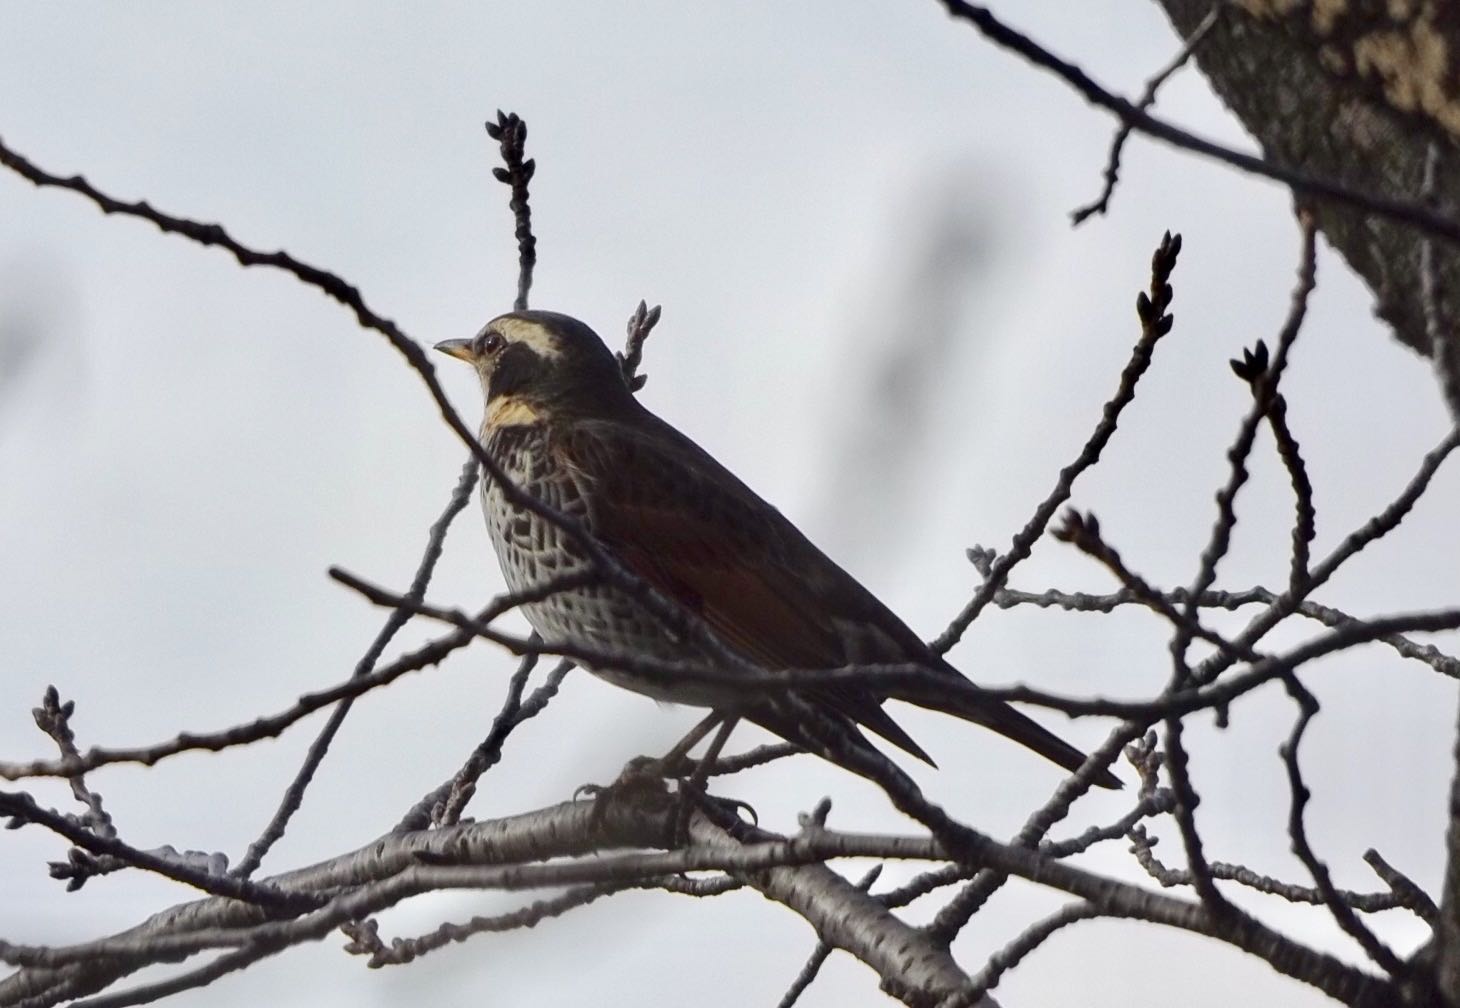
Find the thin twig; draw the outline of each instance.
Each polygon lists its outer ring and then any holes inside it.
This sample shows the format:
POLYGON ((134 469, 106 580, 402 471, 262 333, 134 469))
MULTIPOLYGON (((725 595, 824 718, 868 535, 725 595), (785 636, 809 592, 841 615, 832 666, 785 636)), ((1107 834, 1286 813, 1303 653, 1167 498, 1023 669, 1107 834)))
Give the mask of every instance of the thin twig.
POLYGON ((800 747, 790 743, 769 743, 743 753, 719 759, 707 769, 710 776, 728 775, 736 773, 804 752, 800 747))
POLYGON ((1376 850, 1370 848, 1363 855, 1364 860, 1386 884, 1399 904, 1411 910, 1433 928, 1439 921, 1439 909, 1431 897, 1411 879, 1388 863, 1376 850))
MULTIPOLYGON (((1330 554, 1310 571, 1303 594, 1310 594, 1324 584, 1357 553, 1385 536, 1399 526, 1424 494, 1441 465, 1460 444, 1460 425, 1449 431, 1440 443, 1425 455, 1418 470, 1391 503, 1344 538, 1330 554)), ((1302 599, 1288 591, 1248 624, 1233 642, 1248 646, 1253 645, 1275 626, 1294 612, 1302 599)), ((1231 665, 1227 654, 1218 653, 1211 656, 1195 668, 1192 678, 1199 683, 1210 683, 1231 665)))
MULTIPOLYGON (((1229 475, 1216 497, 1218 516, 1201 555, 1199 569, 1187 593, 1193 601, 1211 588, 1216 578, 1218 565, 1227 552, 1236 522, 1235 499, 1250 476, 1245 464, 1250 453, 1259 425, 1267 415, 1285 369, 1290 349, 1300 332, 1306 315, 1309 298, 1316 285, 1316 225, 1311 214, 1301 211, 1299 218, 1301 233, 1301 248, 1297 283, 1291 297, 1290 310, 1278 335, 1276 349, 1270 363, 1252 382, 1254 403, 1240 425, 1235 442, 1228 451, 1229 475)), ((1191 674, 1185 655, 1192 636, 1179 627, 1171 643, 1174 683, 1179 689, 1185 685, 1191 674)), ((1182 610, 1189 617, 1194 617, 1197 607, 1189 600, 1182 610)), ((1253 358, 1266 362, 1266 349, 1259 343, 1259 352, 1253 358)))
POLYGON ((483 774, 500 760, 503 746, 514 729, 540 712, 557 692, 562 680, 573 667, 572 661, 562 660, 555 666, 542 686, 538 687, 525 703, 520 700, 527 678, 537 656, 525 656, 509 686, 508 696, 484 740, 473 752, 451 782, 449 792, 435 821, 439 825, 450 825, 459 821, 463 810, 475 793, 477 782, 483 774))
MULTIPOLYGON (((354 703, 354 697, 348 697, 337 705, 309 748, 304 761, 286 790, 271 820, 231 872, 235 877, 248 878, 259 866, 269 850, 284 834, 290 819, 302 804, 304 794, 354 703)), ((478 477, 478 466, 474 457, 467 460, 446 507, 430 528, 427 543, 406 597, 418 601, 423 598, 443 550, 445 537, 453 520, 465 508, 478 477)), ((404 606, 393 610, 354 670, 355 678, 370 675, 393 636, 411 619, 412 613, 404 606)))
MULTIPOLYGON (((973 881, 952 899, 926 928, 928 934, 947 945, 1007 879, 1007 875, 985 870, 976 873, 957 865, 929 870, 898 889, 880 896, 890 908, 901 906, 942 887, 973 877, 973 881)), ((1065 858, 1085 851, 1098 844, 1125 836, 1143 820, 1170 812, 1174 804, 1174 795, 1166 788, 1143 794, 1136 806, 1115 822, 1102 826, 1092 826, 1076 836, 1062 841, 1040 841, 1048 827, 1026 826, 1013 842, 1024 847, 1038 846, 1040 853, 1053 858, 1065 858)))
MULTIPOLYGON (((215 732, 205 733, 184 732, 170 740, 151 746, 113 749, 94 747, 77 758, 23 762, 0 762, 0 778, 12 780, 33 777, 63 777, 116 763, 134 763, 149 766, 179 753, 198 750, 215 751, 274 737, 308 715, 350 697, 355 697, 389 684, 402 676, 436 664, 479 636, 475 631, 459 630, 432 641, 365 676, 357 676, 326 689, 299 697, 295 704, 280 713, 215 732)), ((527 602, 539 598, 544 591, 557 591, 579 584, 577 574, 527 592, 500 596, 474 617, 463 621, 473 627, 527 602)), ((407 604, 405 596, 392 596, 389 604, 393 609, 407 604)))
POLYGON ((1435 941, 1438 947, 1438 961, 1435 974, 1437 980, 1447 991, 1456 989, 1457 978, 1460 978, 1460 713, 1457 718, 1451 744, 1452 778, 1448 792, 1447 825, 1445 836, 1445 868, 1442 882, 1439 912, 1435 932, 1435 941))
POLYGON ((1046 841, 1040 844, 1039 850, 1048 856, 1062 858, 1085 852, 1097 844, 1126 836, 1143 820, 1167 813, 1174 807, 1175 797, 1168 789, 1158 789, 1155 793, 1141 798, 1137 805, 1119 819, 1104 826, 1093 826, 1076 836, 1063 841, 1046 841))
POLYGON ((1161 120, 1100 85, 1079 67, 1057 57, 1025 35, 1000 22, 988 9, 960 0, 938 0, 953 18, 971 23, 985 38, 1064 80, 1091 103, 1111 113, 1141 133, 1183 149, 1215 159, 1241 171, 1283 182, 1304 195, 1324 197, 1409 225, 1452 243, 1460 243, 1460 223, 1439 216, 1420 204, 1393 199, 1358 190, 1269 161, 1261 157, 1232 150, 1161 120))
POLYGON ((1167 232, 1152 257, 1149 292, 1138 295, 1137 310, 1141 325, 1141 334, 1121 375, 1116 393, 1104 406, 1100 421, 1074 461, 1061 470, 1056 485, 1023 528, 1015 535, 1009 551, 998 558, 975 595, 940 636, 929 645, 936 652, 943 655, 953 646, 1006 582, 1013 568, 1029 556, 1035 544, 1059 508, 1070 496, 1075 480, 1098 461, 1104 448, 1115 432, 1121 412, 1134 398, 1136 385, 1149 366, 1157 341, 1171 330, 1172 317, 1167 311, 1173 296, 1169 281, 1181 248, 1181 237, 1167 232))
MULTIPOLYGON (((53 684, 44 691, 41 706, 33 709, 32 713, 37 726, 55 742, 63 759, 77 760, 79 756, 70 722, 75 710, 75 700, 61 702, 58 690, 53 684)), ((73 796, 88 809, 80 824, 96 835, 113 838, 117 835, 115 825, 104 807, 101 795, 90 788, 80 772, 67 778, 73 796)))
POLYGON ((134 1005, 147 1004, 186 990, 204 987, 223 976, 241 970, 281 950, 264 943, 255 943, 224 954, 201 967, 175 976, 122 991, 76 1001, 70 1008, 129 1008, 134 1005))
POLYGON ((642 299, 628 321, 625 350, 616 354, 625 380, 632 391, 636 392, 642 388, 647 380, 647 375, 639 374, 638 369, 642 363, 643 347, 645 342, 660 318, 662 309, 658 304, 650 309, 642 299))
MULTIPOLYGON (((1157 93, 1167 80, 1187 63, 1201 42, 1216 23, 1222 11, 1221 2, 1215 4, 1193 31, 1170 62, 1148 81, 1135 107, 1144 112, 1155 104, 1157 93)), ((1077 226, 1094 214, 1106 214, 1118 180, 1123 149, 1133 130, 1133 124, 1124 118, 1115 132, 1102 176, 1104 181, 1102 191, 1096 200, 1071 212, 1072 225, 1077 226)))
MULTIPOLYGON (((1054 607, 1073 612, 1110 612, 1119 607, 1134 605, 1149 607, 1147 600, 1128 588, 1105 594, 1068 592, 1052 589, 1037 593, 1002 588, 992 603, 1003 610, 1028 605, 1044 608, 1054 607)), ((1377 639, 1402 656, 1428 665, 1436 671, 1452 678, 1460 678, 1460 658, 1447 654, 1432 644, 1422 644, 1397 633, 1377 639)), ((1198 607, 1234 610, 1257 604, 1270 605, 1280 598, 1279 594, 1260 585, 1237 591, 1210 590, 1197 599, 1198 607)), ((1293 613, 1333 627, 1356 622, 1358 618, 1336 608, 1305 599, 1293 607, 1293 613)), ((1176 588, 1161 594, 1172 606, 1186 603, 1190 597, 1186 589, 1176 588)))
POLYGON ((1060 930, 1074 923, 1106 915, 1097 907, 1085 902, 1069 904, 1028 928, 1013 940, 991 955, 986 965, 979 973, 974 975, 971 990, 949 999, 939 1008, 952 1008, 975 1003, 998 984, 1004 973, 1015 966, 1060 930))
POLYGON ((1175 627, 1183 629, 1194 637, 1207 641, 1220 650, 1232 652, 1234 656, 1250 661, 1261 660, 1263 656, 1249 648, 1238 654, 1234 649, 1234 645, 1219 634, 1204 627, 1192 614, 1194 610, 1189 607, 1187 612, 1180 611, 1159 591, 1127 567, 1118 551, 1102 537, 1099 522, 1094 514, 1068 509, 1060 526, 1052 532, 1054 538, 1071 544, 1103 564, 1137 600, 1165 618, 1175 627))
MULTIPOLYGON (((44 692, 40 706, 31 710, 38 728, 56 744, 63 760, 73 760, 80 757, 69 721, 75 710, 75 701, 61 702, 58 690, 51 684, 44 692)), ((81 888, 89 878, 132 865, 121 859, 100 860, 80 848, 72 848, 65 862, 51 862, 50 867, 52 878, 65 878, 67 892, 81 888)), ((102 796, 88 785, 82 772, 67 778, 72 794, 87 810, 79 819, 79 825, 94 835, 109 839, 118 839, 116 826, 104 806, 102 796)))
POLYGON ((527 125, 518 115, 497 110, 497 121, 484 124, 488 135, 499 143, 500 154, 506 167, 493 168, 493 177, 510 187, 509 205, 514 217, 514 230, 519 252, 519 270, 514 311, 527 310, 536 259, 536 239, 532 232, 528 185, 535 172, 535 160, 524 158, 527 125))
MULTIPOLYGON (((985 687, 963 682, 956 687, 972 698, 1037 705, 1073 716, 1116 717, 1140 722, 1142 732, 1152 721, 1184 716, 1199 710, 1216 710, 1304 664, 1331 653, 1396 634, 1445 631, 1460 627, 1460 609, 1443 609, 1375 617, 1340 626, 1289 651, 1255 661, 1247 671, 1207 687, 1164 693, 1153 701, 1132 701, 1064 696, 1025 686, 985 687)), ((803 716, 815 706, 797 700, 797 694, 807 689, 854 685, 875 689, 896 690, 900 697, 917 703, 923 693, 946 695, 948 679, 919 663, 855 664, 830 669, 812 668, 743 672, 700 663, 651 659, 641 655, 567 643, 538 643, 499 632, 461 612, 422 604, 416 611, 501 644, 516 654, 553 654, 595 665, 627 669, 645 676, 672 677, 719 685, 734 685, 797 703, 796 711, 803 716)), ((337 577, 380 605, 401 605, 403 597, 336 570, 337 577)), ((1075 777, 1087 784, 1086 773, 1098 776, 1106 763, 1087 761, 1075 777)), ((28 776, 45 775, 52 765, 38 764, 42 769, 28 776)), ((0 776, 8 767, 1 762, 0 776)))
MULTIPOLYGON (((1213 586, 1221 559, 1227 554, 1236 520, 1235 499, 1249 476, 1246 464, 1260 423, 1268 414, 1292 346, 1306 316, 1308 299, 1316 284, 1315 224, 1311 213, 1299 213, 1302 236, 1298 282, 1292 297, 1290 310, 1280 332, 1272 362, 1254 382, 1254 404, 1240 426, 1237 440, 1228 452, 1229 478, 1217 494, 1218 516, 1200 560, 1199 569, 1188 593, 1192 601, 1213 586)), ((1165 718, 1163 744, 1172 787, 1178 797, 1174 813, 1198 896, 1216 912, 1224 914, 1235 912, 1212 880, 1195 817, 1200 798, 1190 777, 1189 760, 1183 741, 1184 725, 1178 717, 1165 718)), ((1192 680, 1187 654, 1193 635, 1185 625, 1177 625, 1170 644, 1172 662, 1171 691, 1184 691, 1192 680)), ((1197 609, 1193 601, 1182 608, 1183 615, 1194 622, 1197 609)), ((1234 643, 1233 650, 1240 655, 1240 645, 1234 643)))
MULTIPOLYGON (((1317 887, 1300 885, 1258 873, 1246 866, 1215 860, 1210 865, 1212 876, 1217 880, 1231 882, 1256 892, 1281 898, 1289 903, 1322 906, 1326 904, 1326 897, 1317 887)), ((1187 870, 1166 866, 1155 854, 1156 839, 1141 826, 1130 832, 1130 850, 1137 862, 1150 877, 1164 887, 1169 888, 1192 885, 1192 876, 1187 870)), ((1361 893, 1349 890, 1333 890, 1347 906, 1364 913, 1375 913, 1398 909, 1414 909, 1406 897, 1390 892, 1361 893)))
POLYGON ((119 859, 135 867, 161 875, 210 894, 241 900, 280 910, 313 909, 321 904, 320 898, 310 894, 288 892, 273 886, 262 885, 202 870, 187 863, 137 849, 115 837, 97 835, 59 814, 40 807, 31 796, 22 792, 0 792, 0 815, 13 817, 20 822, 43 826, 90 853, 119 859))
MULTIPOLYGON (((1311 544, 1316 535, 1316 514, 1313 489, 1299 445, 1288 424, 1286 398, 1274 387, 1266 390, 1269 396, 1267 419, 1273 432, 1279 455, 1288 473, 1295 497, 1295 518, 1291 536, 1292 544, 1288 592, 1296 596, 1305 592, 1309 573, 1311 544)), ((1269 368, 1265 344, 1260 340, 1252 350, 1243 349, 1243 359, 1230 361, 1233 372, 1248 385, 1255 398, 1264 393, 1263 379, 1269 368)))
POLYGON ((451 943, 464 942, 474 935, 534 927, 540 922, 588 905, 603 897, 630 890, 659 890, 702 898, 711 897, 742 888, 742 883, 728 876, 687 880, 680 876, 672 876, 619 882, 596 883, 573 888, 555 897, 536 901, 515 911, 489 917, 477 916, 461 924, 447 923, 423 935, 413 938, 395 938, 388 947, 378 935, 378 925, 374 919, 346 925, 340 929, 353 939, 345 948, 345 952, 370 956, 368 966, 372 968, 404 964, 451 943))
POLYGON ((1289 694, 1299 706, 1299 715, 1289 736, 1279 750, 1286 772, 1291 796, 1288 829, 1293 852, 1306 867, 1331 914, 1344 932, 1354 939, 1372 959, 1393 976, 1402 977, 1409 971, 1403 961, 1362 922, 1334 886, 1328 868, 1316 855, 1307 834, 1304 811, 1312 795, 1304 780, 1299 761, 1299 749, 1308 725, 1320 709, 1315 696, 1303 686, 1295 673, 1282 677, 1289 694))

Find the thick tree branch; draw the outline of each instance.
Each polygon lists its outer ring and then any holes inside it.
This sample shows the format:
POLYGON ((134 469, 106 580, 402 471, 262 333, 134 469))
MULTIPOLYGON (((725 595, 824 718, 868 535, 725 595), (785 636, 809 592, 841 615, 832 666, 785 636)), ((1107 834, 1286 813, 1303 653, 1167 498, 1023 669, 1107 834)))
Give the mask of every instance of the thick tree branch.
MULTIPOLYGON (((1288 173, 1329 180, 1351 193, 1366 193, 1369 200, 1335 199, 1317 201, 1314 206, 1321 231, 1373 291, 1377 311, 1401 341, 1423 355, 1436 354, 1426 323, 1421 259, 1426 238, 1439 234, 1412 217, 1376 212, 1378 205, 1401 202, 1435 220, 1452 220, 1460 199, 1455 172, 1442 172, 1431 195, 1422 196, 1429 146, 1452 149, 1460 123, 1460 99, 1454 86, 1457 37, 1453 22, 1437 14, 1445 5, 1398 5, 1376 18, 1366 5, 1324 5, 1308 0, 1282 4, 1250 2, 1226 4, 1226 15, 1206 36, 1196 55, 1198 64, 1221 99, 1262 146, 1266 162, 1288 173)), ((1451 240, 1433 249, 1440 316, 1460 319, 1460 258, 1451 240)), ((1209 7, 1207 0, 1158 0, 1181 37, 1190 38, 1209 7)), ((1460 331, 1447 326, 1444 340, 1453 353, 1460 331)))
MULTIPOLYGON (((1214 159, 1243 172, 1283 182, 1303 195, 1326 198, 1401 223, 1460 245, 1460 222, 1433 213, 1421 204, 1374 194, 1359 186, 1350 186, 1253 155, 1229 149, 1157 118, 1103 87, 1076 65, 1058 57, 1032 39, 998 20, 988 9, 960 0, 940 0, 941 5, 956 19, 972 24, 987 39, 1062 79, 1090 103, 1109 112, 1139 132, 1176 147, 1214 159)), ((1209 3, 1197 0, 1202 16, 1209 8, 1209 3)))

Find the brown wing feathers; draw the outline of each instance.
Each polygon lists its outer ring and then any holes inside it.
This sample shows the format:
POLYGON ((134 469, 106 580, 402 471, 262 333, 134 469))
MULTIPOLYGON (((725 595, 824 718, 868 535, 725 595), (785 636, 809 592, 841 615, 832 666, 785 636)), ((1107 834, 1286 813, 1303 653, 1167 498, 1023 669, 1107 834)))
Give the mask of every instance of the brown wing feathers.
MULTIPOLYGON (((592 522, 595 532, 628 568, 703 618, 727 644, 765 668, 835 668, 858 661, 917 661, 948 673, 948 690, 905 697, 911 702, 987 726, 1070 770, 1081 765, 1083 754, 1007 704, 973 694, 963 676, 932 653, 909 628, 774 510, 690 441, 645 411, 642 423, 659 427, 651 440, 628 425, 605 421, 574 424, 570 442, 561 447, 592 484, 592 522), (621 463, 631 453, 654 455, 630 466, 621 463), (857 627, 855 644, 837 627, 857 627)), ((803 696, 872 731, 928 763, 933 761, 880 706, 891 694, 850 686, 807 691, 803 696)), ((744 715, 792 741, 803 742, 783 716, 749 706, 744 715)), ((1120 782, 1108 773, 1099 783, 1117 788, 1120 782)))

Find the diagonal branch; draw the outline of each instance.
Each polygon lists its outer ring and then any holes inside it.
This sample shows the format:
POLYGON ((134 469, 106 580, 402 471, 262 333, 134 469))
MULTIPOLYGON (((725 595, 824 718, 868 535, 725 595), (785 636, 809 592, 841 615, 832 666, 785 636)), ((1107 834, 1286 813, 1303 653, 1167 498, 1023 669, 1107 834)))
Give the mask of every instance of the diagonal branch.
POLYGON ((1303 195, 1325 197, 1414 227, 1452 243, 1460 243, 1460 223, 1437 215, 1422 204, 1393 199, 1358 190, 1271 162, 1261 157, 1236 151, 1191 133, 1154 116, 1100 85, 1079 67, 1056 56, 1035 41, 1001 22, 988 9, 960 0, 938 0, 953 18, 972 24, 987 39, 1062 79, 1091 103, 1111 113, 1137 131, 1181 149, 1209 157, 1247 173, 1280 181, 1303 195))
POLYGON ((0 791, 0 815, 12 817, 21 824, 32 823, 43 826, 91 854, 109 856, 209 893, 243 903, 284 910, 316 906, 319 901, 314 897, 270 885, 259 885, 246 880, 213 873, 186 863, 135 848, 116 837, 93 833, 73 822, 67 817, 41 807, 27 794, 0 791))
POLYGON ((444 422, 471 452, 488 478, 497 483, 507 504, 530 512, 561 531, 570 543, 582 550, 596 573, 630 595, 671 632, 684 636, 729 667, 754 668, 737 652, 727 647, 702 619, 671 600, 626 568, 578 521, 523 489, 509 478, 449 402, 425 351, 394 323, 369 309, 357 288, 332 273, 307 264, 282 251, 263 253, 240 244, 219 224, 205 224, 159 212, 145 202, 126 203, 101 192, 82 177, 62 178, 44 171, 0 143, 0 162, 37 185, 68 189, 87 197, 106 213, 120 213, 148 220, 164 231, 179 234, 205 245, 225 248, 244 266, 266 266, 282 269, 308 285, 314 286, 353 311, 359 324, 383 335, 421 380, 444 422))
MULTIPOLYGON (((93 747, 79 757, 25 762, 0 762, 0 778, 13 780, 41 776, 64 777, 114 763, 134 763, 150 766, 179 753, 198 750, 215 751, 276 736, 311 713, 348 698, 355 697, 388 684, 405 675, 434 665, 480 636, 474 629, 458 629, 363 676, 357 676, 329 688, 301 696, 294 705, 275 715, 259 717, 250 722, 211 733, 184 732, 170 740, 152 746, 124 748, 93 747)), ((577 586, 584 575, 572 574, 524 592, 500 596, 471 619, 462 620, 471 627, 549 593, 577 586)), ((404 596, 393 596, 392 607, 406 606, 404 596)), ((418 613, 423 607, 406 607, 418 613)))
MULTIPOLYGON (((1155 104, 1158 92, 1168 79, 1186 65, 1202 41, 1216 23, 1222 12, 1222 1, 1218 0, 1185 41, 1175 56, 1155 75, 1148 80, 1135 107, 1144 113, 1155 104)), ((1093 215, 1107 213, 1118 180, 1123 150, 1133 131, 1133 123, 1124 119, 1114 135, 1103 174, 1103 189, 1094 201, 1071 212, 1071 223, 1077 227, 1093 215)))
POLYGON ((1169 281, 1181 248, 1181 237, 1167 232, 1152 257, 1149 292, 1138 295, 1137 310, 1141 325, 1141 334, 1121 375, 1115 395, 1103 407, 1101 419, 1075 460, 1061 470, 1056 485, 1023 528, 1015 535, 1009 551, 997 559, 976 594, 941 635, 929 645, 936 653, 946 654, 1004 585, 1013 568, 1029 556, 1035 544, 1059 508, 1069 497, 1076 479, 1097 462, 1117 427, 1121 412, 1134 398, 1137 383, 1150 365, 1156 343, 1172 327, 1172 316, 1167 312, 1173 296, 1169 281))
MULTIPOLYGON (((338 704, 310 747, 304 761, 286 790, 272 818, 261 834, 247 849, 245 855, 231 871, 235 877, 248 878, 259 866, 269 850, 284 834, 290 819, 302 804, 304 794, 354 703, 354 697, 347 697, 338 704)), ((478 466, 473 457, 464 464, 457 484, 444 510, 430 529, 426 547, 406 597, 418 601, 423 598, 443 550, 445 537, 453 520, 465 507, 477 482, 478 466)), ((370 675, 389 642, 413 614, 403 606, 394 609, 356 667, 354 674, 357 678, 370 675)))

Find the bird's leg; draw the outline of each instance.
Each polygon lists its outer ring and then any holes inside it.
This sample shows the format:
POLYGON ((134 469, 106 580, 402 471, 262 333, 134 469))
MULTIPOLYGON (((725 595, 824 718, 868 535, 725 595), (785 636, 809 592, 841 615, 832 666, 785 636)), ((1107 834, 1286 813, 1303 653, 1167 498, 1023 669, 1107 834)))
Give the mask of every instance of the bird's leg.
MULTIPOLYGON (((740 717, 728 714, 723 716, 719 728, 690 778, 679 782, 679 801, 674 823, 672 838, 676 843, 687 842, 690 815, 695 804, 704 797, 707 781, 711 770, 718 759, 731 733, 738 723, 740 717)), ((711 719, 705 719, 698 728, 703 728, 707 731, 711 719)))
MULTIPOLYGON (((575 790, 574 799, 590 795, 594 801, 590 820, 596 827, 601 824, 609 802, 615 797, 637 790, 663 793, 665 778, 678 777, 678 769, 685 760, 686 754, 717 725, 725 721, 724 715, 713 711, 693 728, 662 758, 637 757, 629 761, 612 784, 605 786, 585 784, 575 790)), ((723 744, 722 739, 709 760, 713 762, 723 744)), ((682 787, 679 800, 681 804, 685 801, 682 787)), ((728 731, 722 726, 721 735, 728 735, 728 731)), ((677 811, 674 822, 679 823, 680 815, 677 811)), ((728 723, 733 726, 733 717, 728 723)))
POLYGON ((677 777, 679 766, 688 754, 718 723, 722 726, 718 744, 712 742, 711 747, 715 754, 713 758, 718 758, 719 749, 723 748, 724 742, 723 736, 728 736, 728 726, 732 727, 737 719, 732 717, 728 718, 717 711, 712 711, 698 723, 663 757, 646 763, 645 768, 654 768, 662 777, 677 777))
MULTIPOLYGON (((631 780, 651 777, 660 779, 677 777, 678 766, 684 759, 686 755, 723 717, 716 712, 711 712, 678 742, 665 756, 656 758, 644 756, 634 757, 624 767, 612 787, 631 780)), ((597 795, 608 789, 601 785, 585 784, 575 790, 575 798, 584 795, 597 795)))

